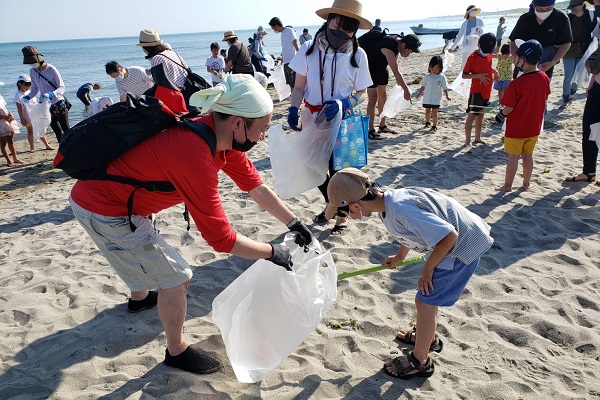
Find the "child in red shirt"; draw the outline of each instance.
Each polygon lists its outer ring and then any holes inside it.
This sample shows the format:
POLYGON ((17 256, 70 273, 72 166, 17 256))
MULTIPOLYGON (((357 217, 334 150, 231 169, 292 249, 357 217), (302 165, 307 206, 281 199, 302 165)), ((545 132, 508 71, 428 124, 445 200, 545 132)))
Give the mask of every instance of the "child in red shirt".
POLYGON ((542 55, 543 49, 540 43, 535 40, 529 40, 521 45, 517 51, 517 59, 516 67, 524 73, 510 83, 501 101, 502 108, 496 116, 496 121, 502 124, 507 117, 506 131, 504 142, 504 148, 508 156, 507 166, 504 184, 497 190, 508 192, 512 190, 512 184, 518 168, 519 157, 523 160, 523 183, 521 189, 526 191, 529 187, 533 168, 533 159, 532 154, 539 135, 542 129, 546 101, 550 93, 550 81, 547 75, 542 71, 536 69, 542 55))
POLYGON ((475 138, 474 143, 486 145, 481 139, 481 132, 484 114, 489 104, 493 85, 493 81, 497 80, 497 71, 492 67, 493 53, 496 43, 495 35, 489 33, 485 33, 479 38, 478 45, 479 49, 471 54, 468 59, 463 70, 462 79, 472 79, 468 103, 467 112, 468 113, 465 125, 465 146, 471 146, 471 133, 473 126, 475 122, 475 138))

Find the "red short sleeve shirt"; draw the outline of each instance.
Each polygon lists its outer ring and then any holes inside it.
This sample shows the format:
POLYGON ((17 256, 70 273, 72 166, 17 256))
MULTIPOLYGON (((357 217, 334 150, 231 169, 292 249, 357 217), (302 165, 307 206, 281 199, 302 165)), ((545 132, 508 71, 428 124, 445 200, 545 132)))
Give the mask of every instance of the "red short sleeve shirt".
POLYGON ((511 82, 507 88, 500 104, 514 109, 508 116, 506 122, 506 129, 505 136, 511 138, 526 138, 538 136, 541 132, 546 105, 546 101, 550 93, 550 82, 548 77, 543 71, 529 73, 522 75, 511 82))
MULTIPOLYGON (((236 237, 224 212, 218 190, 218 173, 222 169, 236 184, 242 191, 250 191, 263 183, 256 169, 244 153, 233 150, 217 152, 214 158, 208 146, 199 136, 184 128, 176 125, 142 142, 109 164, 108 173, 127 177, 143 181, 169 181, 177 188, 175 192, 149 192, 143 189, 136 190, 133 207, 133 213, 141 215, 148 215, 183 202, 187 207, 195 223, 203 237, 216 251, 229 252, 235 243, 236 237)), ((127 201, 134 187, 129 185, 108 181, 78 180, 72 189, 71 196, 75 203, 89 211, 106 216, 127 216, 127 201)), ((212 114, 195 119, 208 125, 214 130, 212 114)))

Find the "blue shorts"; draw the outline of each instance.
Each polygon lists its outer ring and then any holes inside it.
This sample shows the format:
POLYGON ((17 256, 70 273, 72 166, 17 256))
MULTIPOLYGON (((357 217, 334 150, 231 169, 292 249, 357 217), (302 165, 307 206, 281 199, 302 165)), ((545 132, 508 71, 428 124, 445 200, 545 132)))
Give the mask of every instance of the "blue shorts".
POLYGON ((511 81, 509 80, 504 80, 502 81, 495 81, 493 85, 493 89, 498 90, 504 90, 507 88, 511 81))
POLYGON ((426 304, 438 306, 450 306, 454 305, 461 295, 479 263, 480 258, 469 264, 465 264, 458 259, 455 259, 453 269, 445 269, 435 268, 432 280, 434 290, 429 290, 429 295, 424 295, 417 291, 416 298, 426 304))

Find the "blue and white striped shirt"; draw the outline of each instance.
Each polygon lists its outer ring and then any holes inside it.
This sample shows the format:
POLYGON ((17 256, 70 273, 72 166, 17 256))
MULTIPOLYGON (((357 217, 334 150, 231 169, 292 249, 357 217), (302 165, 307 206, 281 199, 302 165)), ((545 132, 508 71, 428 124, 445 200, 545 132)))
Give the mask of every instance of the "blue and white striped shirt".
POLYGON ((478 216, 467 209, 455 200, 431 189, 413 187, 388 191, 384 192, 385 214, 381 214, 381 220, 389 231, 396 236, 401 244, 420 252, 431 252, 437 243, 455 229, 458 234, 457 242, 447 256, 458 258, 464 264, 469 264, 482 256, 493 244, 489 225, 478 216))

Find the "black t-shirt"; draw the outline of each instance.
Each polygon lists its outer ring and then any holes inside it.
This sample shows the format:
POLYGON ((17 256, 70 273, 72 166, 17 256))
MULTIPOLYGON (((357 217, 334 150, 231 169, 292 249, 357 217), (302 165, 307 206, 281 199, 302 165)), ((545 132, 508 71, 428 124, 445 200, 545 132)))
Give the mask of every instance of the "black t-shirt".
POLYGON ((526 41, 532 39, 539 41, 543 48, 554 46, 558 46, 572 42, 572 35, 570 22, 568 16, 562 11, 555 8, 545 21, 541 24, 538 23, 535 14, 531 13, 524 13, 519 19, 509 38, 513 42, 518 39, 526 41))
POLYGON ((233 44, 229 47, 228 52, 227 59, 232 61, 233 65, 233 73, 236 74, 242 73, 249 74, 253 75, 254 70, 253 69, 249 52, 245 45, 239 42, 233 44))
POLYGON ((385 56, 381 51, 381 49, 389 49, 397 56, 399 52, 398 47, 398 43, 395 37, 387 35, 383 37, 372 44, 369 49, 364 49, 367 55, 369 66, 369 71, 378 71, 385 70, 388 64, 387 60, 385 56))

